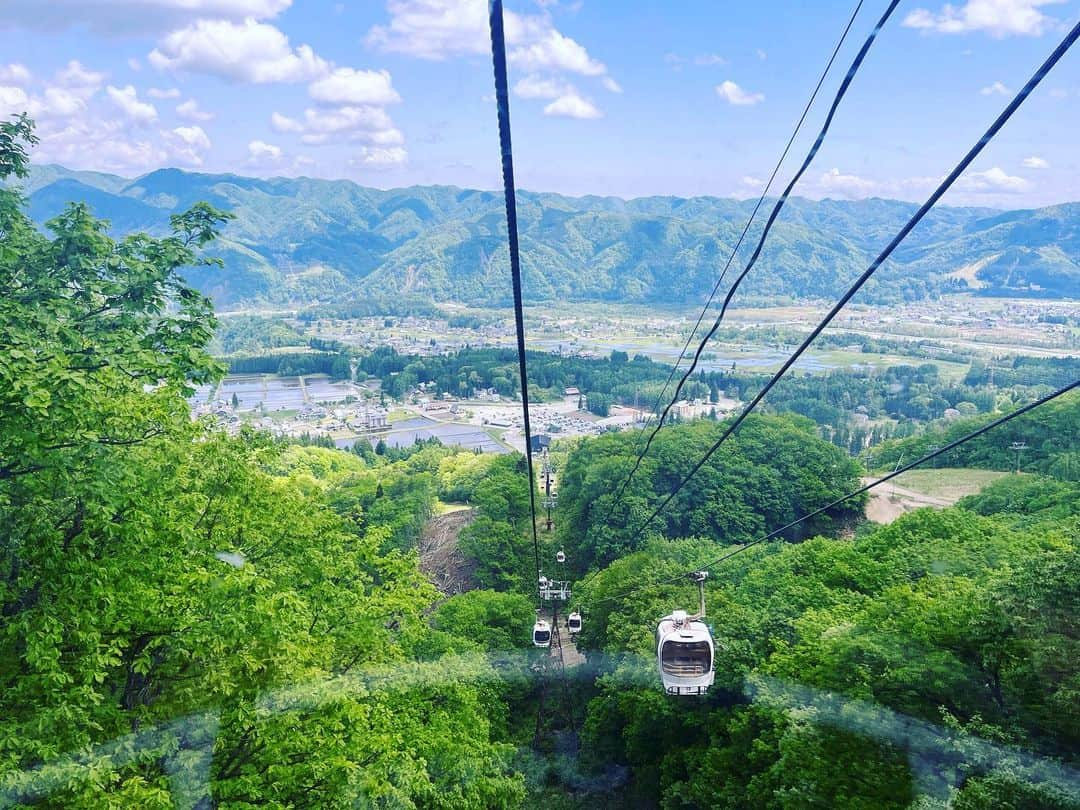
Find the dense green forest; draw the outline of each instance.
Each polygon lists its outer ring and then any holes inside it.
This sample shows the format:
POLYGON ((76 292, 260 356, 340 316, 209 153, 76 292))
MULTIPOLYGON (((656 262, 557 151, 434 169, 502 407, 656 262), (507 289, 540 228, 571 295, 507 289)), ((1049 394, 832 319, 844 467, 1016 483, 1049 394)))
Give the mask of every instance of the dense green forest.
MULTIPOLYGON (((55 808, 504 808, 525 807, 766 808, 843 807, 977 810, 1080 807, 1080 551, 1080 492, 1072 472, 1080 397, 1072 395, 1008 425, 1033 448, 1024 461, 1043 473, 1007 476, 949 510, 913 512, 885 528, 866 527, 854 502, 769 545, 756 546, 709 570, 707 618, 717 639, 715 688, 703 699, 671 699, 657 686, 653 634, 657 618, 697 598, 675 575, 702 566, 853 486, 862 469, 803 415, 765 414, 751 418, 648 532, 634 530, 722 428, 710 419, 666 428, 622 500, 612 498, 642 437, 628 432, 556 446, 560 495, 555 532, 542 534, 539 553, 547 569, 564 548, 586 626, 577 643, 587 660, 560 676, 530 643, 535 571, 523 457, 485 456, 426 443, 393 451, 361 444, 351 453, 245 430, 232 437, 191 418, 187 400, 195 385, 220 379, 227 368, 209 353, 217 323, 210 300, 185 281, 192 266, 210 276, 219 232, 232 226, 227 214, 198 200, 172 218, 167 234, 114 236, 83 204, 71 204, 41 232, 15 191, 0 188, 0 722, 0 806, 55 808), (417 546, 442 501, 473 509, 457 541, 475 589, 444 596, 422 575, 417 546)), ((594 389, 632 385, 668 370, 643 359, 615 356, 586 366, 594 389)), ((25 177, 33 125, 22 117, 0 124, 0 176, 25 177)), ((949 435, 937 424, 885 448, 880 461, 949 435)), ((565 368, 546 355, 530 357, 543 390, 563 385, 565 368)), ((459 356, 411 370, 454 385, 465 368, 459 356)), ((998 466, 999 446, 989 441, 955 463, 998 466)), ((929 385, 931 371, 914 368, 887 384, 929 385)), ((495 352, 482 367, 494 377, 508 363, 495 352)), ((984 405, 996 412, 1013 401, 1003 397, 984 405)), ((373 351, 374 363, 403 359, 373 351)))
MULTIPOLYGON (((25 182, 32 218, 41 223, 58 214, 69 200, 86 201, 121 232, 167 233, 170 216, 203 199, 238 216, 217 249, 228 261, 223 272, 189 267, 185 278, 220 304, 246 302, 299 305, 322 301, 343 315, 431 311, 434 301, 507 304, 510 290, 501 196, 490 192, 442 186, 379 190, 344 181, 211 175, 163 168, 133 180, 42 165, 25 182)), ((629 200, 518 191, 525 294, 533 301, 570 300, 678 302, 703 300, 754 202, 714 197, 649 197, 629 200)), ((862 294, 865 300, 880 303, 923 299, 955 291, 1016 296, 1077 297, 1080 293, 1076 204, 1006 212, 983 208, 936 207, 862 294), (956 271, 973 267, 971 287, 956 271)), ((759 269, 748 277, 743 293, 753 299, 834 298, 859 274, 915 209, 911 203, 879 199, 851 200, 789 200, 762 255, 759 269)), ((758 236, 757 226, 748 234, 747 251, 758 236)))
POLYGON ((994 495, 967 504, 990 517, 959 509, 917 512, 851 541, 819 538, 795 545, 753 549, 715 570, 708 592, 709 620, 718 639, 716 684, 707 700, 684 702, 667 699, 652 684, 652 622, 674 607, 694 604, 691 586, 641 588, 719 556, 710 541, 659 542, 617 561, 578 592, 588 619, 580 644, 603 662, 599 694, 588 705, 583 746, 597 767, 626 766, 634 773, 626 793, 627 806, 742 808, 864 807, 1061 808, 1080 806, 1080 790, 1074 770, 1049 780, 1055 761, 1075 765, 1080 737, 1077 704, 1080 664, 1076 619, 1080 603, 1080 569, 1075 516, 1065 523, 1052 514, 1019 527, 989 504, 994 495))
MULTIPOLYGON (((636 550, 651 538, 704 536, 726 545, 739 545, 841 496, 856 485, 859 467, 839 449, 816 438, 813 424, 805 418, 751 416, 733 440, 726 442, 644 534, 638 528, 658 502, 687 474, 701 452, 716 440, 724 426, 708 420, 698 420, 680 429, 661 431, 632 481, 617 501, 615 487, 626 477, 642 445, 642 437, 634 432, 615 433, 580 445, 570 456, 560 475, 561 538, 582 573, 596 564, 606 565, 636 550)), ((861 514, 863 501, 855 500, 796 528, 796 538, 835 528, 861 514)))
MULTIPOLYGON (((1080 480, 1080 411, 1075 395, 1048 403, 1024 418, 1016 420, 949 451, 938 459, 942 466, 959 466, 1001 470, 1014 469, 1018 466, 1027 471, 1049 473, 1066 480, 1080 480), (1017 443, 1025 448, 1019 454, 1014 448, 1017 443)), ((873 464, 880 467, 894 467, 903 455, 911 460, 959 438, 993 419, 993 413, 955 421, 932 431, 925 431, 915 436, 888 442, 875 449, 871 456, 873 464)))
MULTIPOLYGON (((438 595, 420 574, 411 542, 435 495, 405 461, 371 466, 355 455, 315 448, 285 447, 252 433, 230 439, 190 420, 184 399, 193 382, 216 378, 224 371, 205 351, 215 326, 209 301, 180 280, 180 270, 198 263, 226 216, 203 204, 174 218, 172 236, 111 239, 83 205, 72 205, 41 235, 23 213, 16 194, 0 190, 2 354, 0 358, 0 571, 0 802, 50 807, 350 807, 361 801, 381 806, 482 807, 518 805, 524 794, 523 778, 511 768, 512 747, 506 745, 506 684, 482 655, 483 639, 439 627, 425 614, 438 595)), ((24 145, 34 138, 26 120, 0 124, 0 168, 18 174, 25 171, 24 145)))

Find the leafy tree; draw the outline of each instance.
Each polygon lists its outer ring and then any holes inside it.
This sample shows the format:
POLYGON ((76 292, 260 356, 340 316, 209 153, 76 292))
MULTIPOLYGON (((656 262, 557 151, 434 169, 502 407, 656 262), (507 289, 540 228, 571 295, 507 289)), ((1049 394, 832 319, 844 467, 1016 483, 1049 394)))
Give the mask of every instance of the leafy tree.
POLYGON ((671 609, 693 604, 693 589, 676 576, 717 556, 715 545, 704 541, 656 542, 613 563, 574 592, 589 619, 578 641, 583 647, 612 655, 585 723, 586 739, 602 760, 630 766, 637 801, 665 806, 756 807, 907 807, 934 773, 957 806, 1069 807, 1066 784, 1046 783, 1007 746, 1020 746, 1028 755, 1074 762, 1079 729, 1074 707, 1078 656, 1071 630, 1078 604, 1075 538, 1051 512, 1022 529, 959 509, 921 510, 851 541, 816 538, 800 544, 757 547, 723 565, 707 582, 708 617, 717 641, 716 684, 708 698, 691 703, 666 700, 655 685, 652 624, 671 609), (842 707, 833 719, 806 705, 805 695, 842 707), (914 722, 937 731, 908 736, 914 722))
POLYGON ((587 396, 588 411, 598 416, 605 417, 609 416, 612 400, 609 395, 596 392, 590 392, 587 396))
MULTIPOLYGON (((288 446, 247 430, 234 439, 191 421, 185 400, 194 382, 214 382, 223 369, 205 352, 215 324, 208 301, 185 285, 180 272, 196 262, 226 216, 203 203, 174 218, 172 236, 131 235, 116 243, 81 204, 51 221, 52 238, 36 231, 22 213, 16 192, 0 187, 0 278, 9 294, 0 301, 0 630, 0 790, 8 801, 63 808, 209 806, 352 807, 362 803, 440 807, 508 807, 521 803, 523 784, 510 770, 509 749, 491 739, 502 708, 497 694, 483 685, 496 676, 486 662, 454 658, 425 673, 398 679, 432 635, 423 612, 435 596, 410 554, 392 550, 394 523, 416 511, 406 497, 377 521, 362 507, 341 515, 329 506, 337 488, 351 477, 371 476, 362 460, 340 451, 288 446)), ((0 166, 23 172, 25 154, 0 141, 0 166)), ((30 141, 28 121, 13 137, 30 141)))
MULTIPOLYGON (((621 487, 640 449, 640 437, 632 433, 615 434, 577 445, 560 474, 560 535, 572 560, 584 570, 595 563, 604 564, 637 548, 652 532, 670 537, 702 536, 728 544, 746 542, 826 504, 855 487, 857 467, 838 450, 815 436, 808 421, 789 418, 754 416, 704 466, 645 532, 638 532, 645 518, 673 489, 724 427, 705 420, 666 428, 658 434, 649 453, 617 504, 613 499, 617 487, 621 487)), ((793 540, 856 516, 861 510, 860 503, 843 506, 790 536, 793 540)))
POLYGON ((432 618, 432 623, 436 628, 473 641, 492 652, 504 652, 515 649, 527 649, 531 647, 531 632, 535 616, 533 603, 523 595, 480 590, 476 590, 451 597, 439 606, 432 618))

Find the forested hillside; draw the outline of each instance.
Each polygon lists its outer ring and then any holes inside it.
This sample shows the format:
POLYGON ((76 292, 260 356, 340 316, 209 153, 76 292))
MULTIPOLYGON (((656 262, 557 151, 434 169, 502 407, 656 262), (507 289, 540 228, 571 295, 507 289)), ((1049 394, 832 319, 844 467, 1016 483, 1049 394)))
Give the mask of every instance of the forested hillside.
MULTIPOLYGON (((353 302, 367 307, 374 295, 384 309, 400 305, 402 298, 503 304, 509 299, 501 197, 488 192, 433 185, 383 191, 344 181, 211 175, 164 168, 133 180, 42 165, 25 182, 32 217, 40 224, 59 213, 68 200, 83 200, 120 233, 142 230, 165 234, 170 216, 202 199, 237 216, 217 250, 227 261, 224 273, 187 268, 186 279, 221 305, 255 301, 275 303, 353 302)), ((724 198, 573 198, 547 193, 518 192, 525 293, 532 300, 572 300, 696 302, 707 294, 753 203, 724 198)), ((890 260, 889 268, 867 286, 863 300, 889 302, 970 289, 986 294, 1080 297, 1080 208, 1073 204, 1029 211, 937 207, 890 260)), ((744 295, 798 298, 835 297, 869 262, 914 211, 913 204, 879 199, 848 201, 794 199, 785 207, 757 269, 747 280, 744 295)))
MULTIPOLYGON (((1029 441, 1028 463, 1043 475, 1009 475, 951 509, 916 511, 883 528, 867 527, 854 500, 766 545, 744 544, 852 489, 864 470, 802 415, 753 415, 647 531, 637 529, 723 428, 712 419, 667 426, 622 499, 613 498, 642 439, 634 432, 565 441, 551 448, 560 487, 555 529, 534 545, 524 457, 455 451, 432 442, 396 449, 358 443, 351 453, 192 420, 187 399, 196 383, 217 381, 226 369, 207 352, 217 326, 211 301, 185 281, 195 267, 208 278, 229 269, 214 259, 219 235, 237 224, 211 203, 187 198, 163 234, 115 236, 79 202, 37 229, 16 192, 0 187, 0 649, 0 805, 48 808, 435 808, 891 808, 917 810, 1073 810, 1080 807, 1080 499, 1074 463, 1080 398, 1075 392, 1016 420, 996 439, 1029 441), (707 618, 715 638, 715 684, 706 696, 675 698, 660 689, 654 633, 658 618, 698 597, 684 574, 707 566, 707 618), (585 624, 575 646, 586 660, 565 669, 531 643, 538 558, 555 567, 559 549, 585 624), (475 590, 441 595, 420 571, 417 548, 428 519, 449 501, 470 518, 457 540, 475 590)), ((375 374, 425 376, 448 389, 513 373, 497 350, 425 360, 374 350, 365 356, 375 374)), ((623 380, 650 383, 663 366, 615 355, 575 366, 535 356, 542 391, 578 373, 613 396, 623 380)), ((0 175, 25 176, 33 126, 24 118, 0 123, 0 175)), ((919 451, 972 425, 956 421, 884 446, 881 459, 919 451)), ((854 390, 873 408, 892 408, 884 391, 847 379, 827 383, 838 403, 854 390)), ((985 441, 959 459, 974 466, 1007 467, 1009 450, 985 441)), ((908 367, 888 379, 921 392, 932 371, 908 367)), ((1042 370, 1069 375, 1071 365, 1047 363, 1042 370)), ((997 414, 1011 399, 984 403, 997 414)))
MULTIPOLYGON (((433 506, 436 485, 413 459, 395 463, 315 448, 287 448, 253 432, 232 439, 190 419, 185 397, 193 382, 217 378, 224 371, 204 351, 215 324, 209 301, 182 281, 181 270, 210 262, 203 254, 226 217, 203 202, 173 218, 169 237, 134 235, 117 242, 78 204, 50 222, 50 237, 36 232, 11 191, 0 190, 0 335, 0 700, 0 803, 56 808, 288 807, 509 807, 521 803, 524 780, 512 770, 503 682, 482 655, 483 642, 435 628, 426 613, 438 595, 419 573, 413 549, 418 528, 433 506)), ((0 123, 0 168, 23 172, 28 125, 0 123)))
POLYGON ((709 541, 657 542, 615 563, 586 585, 580 603, 590 620, 580 642, 596 660, 610 661, 584 721, 586 747, 596 767, 632 769, 626 806, 736 808, 1076 808, 1080 802, 1075 766, 1080 734, 1076 707, 1078 678, 1077 611, 1080 607, 1080 556, 1075 543, 1076 522, 1037 507, 1021 529, 993 495, 966 503, 989 517, 960 509, 917 512, 853 541, 819 538, 796 545, 754 549, 712 569, 708 616, 717 640, 717 682, 708 701, 671 700, 655 688, 654 618, 696 599, 690 585, 645 588, 720 555, 709 541))

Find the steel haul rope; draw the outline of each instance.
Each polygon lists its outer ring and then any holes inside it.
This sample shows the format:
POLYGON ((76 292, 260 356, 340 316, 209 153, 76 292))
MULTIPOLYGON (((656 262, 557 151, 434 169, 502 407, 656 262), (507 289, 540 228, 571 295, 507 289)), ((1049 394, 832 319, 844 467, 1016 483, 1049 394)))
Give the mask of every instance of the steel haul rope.
MULTIPOLYGON (((532 436, 529 409, 528 384, 523 316, 520 252, 519 247, 510 121, 506 50, 504 33, 502 0, 489 0, 489 14, 499 133, 513 293, 518 358, 529 491, 531 524, 537 584, 541 573, 538 535, 536 526, 537 514, 532 448, 532 436)), ((538 588, 537 595, 538 606, 541 602, 538 588)))
MULTIPOLYGON (((730 551, 718 558, 695 567, 692 571, 713 567, 753 547, 781 536, 784 532, 853 498, 887 482, 908 471, 940 456, 947 452, 1080 387, 1080 379, 997 419, 941 447, 931 451, 909 463, 898 467, 890 473, 792 521, 763 536, 730 551)), ((678 582, 685 578, 688 571, 671 578, 632 589, 626 592, 599 600, 594 605, 625 598, 647 588, 678 582)))
MULTIPOLYGON (((652 408, 649 419, 642 429, 647 430, 664 399, 664 395, 695 336, 749 230, 806 118, 863 4, 863 0, 859 0, 846 25, 835 47, 788 140, 786 145, 727 259, 720 275, 708 297, 706 302, 652 408)), ((657 427, 649 436, 613 500, 617 502, 638 469, 659 427, 657 427)), ((693 366, 677 387, 674 402, 688 377, 694 371, 693 366)), ((609 521, 614 511, 614 502, 608 516, 609 521)), ((670 404, 664 411, 664 417, 670 408, 670 404)), ((712 331, 719 325, 719 320, 712 331)))
POLYGON ((836 94, 825 121, 815 141, 799 169, 791 180, 774 206, 753 253, 745 267, 729 289, 722 304, 721 311, 710 330, 700 342, 690 365, 680 380, 670 401, 663 411, 627 481, 629 482, 656 435, 663 426, 670 411, 677 401, 683 387, 696 369, 704 349, 719 328, 734 295, 741 283, 757 262, 772 227, 794 187, 813 161, 823 142, 841 102, 873 43, 900 1, 892 0, 886 10, 876 24, 853 61, 836 94))
POLYGON ((728 426, 719 438, 645 520, 632 539, 636 540, 694 476, 754 409, 847 303, 871 277, 948 190, 994 137, 1080 36, 1080 23, 1077 23, 974 145, 870 265, 850 287, 762 389, 728 426))

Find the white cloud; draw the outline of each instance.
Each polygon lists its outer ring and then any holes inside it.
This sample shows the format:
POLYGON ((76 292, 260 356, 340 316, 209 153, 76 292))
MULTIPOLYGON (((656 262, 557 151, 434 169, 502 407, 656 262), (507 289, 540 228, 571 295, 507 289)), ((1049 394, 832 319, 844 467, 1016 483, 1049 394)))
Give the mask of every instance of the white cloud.
POLYGON ((302 132, 304 128, 303 124, 297 120, 281 114, 275 111, 271 116, 271 125, 274 130, 281 133, 288 132, 302 132))
POLYGON ((210 141, 204 130, 198 125, 184 126, 173 129, 172 132, 188 145, 204 149, 209 149, 211 145, 210 141))
POLYGON ((319 108, 305 109, 303 122, 276 112, 271 115, 271 126, 275 131, 283 133, 300 133, 303 144, 320 145, 336 141, 356 141, 376 145, 398 145, 404 143, 404 136, 395 126, 389 114, 381 107, 358 105, 331 109, 319 108))
POLYGON ((1009 95, 1011 91, 1001 81, 996 81, 991 84, 980 89, 980 94, 985 96, 994 95, 1001 95, 1005 96, 1009 95))
POLYGON ((358 158, 350 161, 351 165, 381 168, 387 168, 402 165, 407 162, 407 151, 401 147, 365 147, 361 148, 358 158))
POLYGON ((879 180, 854 174, 847 174, 835 167, 821 175, 805 189, 809 196, 828 196, 852 199, 858 199, 872 196, 903 199, 922 198, 942 181, 943 177, 918 176, 895 179, 879 180))
POLYGON ((756 49, 755 52, 759 60, 763 61, 767 60, 767 56, 768 56, 766 51, 762 49, 756 49))
POLYGON ((1040 11, 1039 7, 1058 3, 1062 0, 969 0, 959 7, 946 3, 938 14, 922 7, 914 10, 903 20, 903 26, 946 34, 958 34, 980 31, 997 38, 1013 35, 1039 36, 1057 21, 1040 11))
POLYGON ((603 78, 601 82, 604 87, 611 92, 616 93, 622 93, 623 91, 622 87, 612 78, 608 76, 603 78))
POLYGON ((0 88, 0 95, 8 102, 23 101, 37 123, 37 133, 42 140, 34 152, 35 161, 62 163, 66 166, 116 172, 127 176, 164 165, 201 165, 202 153, 211 146, 205 132, 199 127, 181 127, 174 130, 160 130, 150 126, 157 118, 157 110, 142 98, 133 85, 100 87, 104 74, 89 69, 77 62, 70 62, 49 81, 40 83, 33 91, 17 88, 20 98, 7 87, 0 88))
MULTIPOLYGON (((489 49, 487 3, 481 0, 388 0, 387 9, 391 16, 389 23, 372 27, 366 37, 367 43, 385 51, 396 52, 431 60, 442 60, 450 56, 465 54, 485 54, 489 49)), ((510 20, 516 16, 508 12, 504 18, 511 29, 510 20)))
POLYGON ((51 83, 46 83, 40 91, 29 96, 28 111, 37 122, 40 130, 48 121, 57 121, 87 114, 89 100, 97 94, 106 74, 87 69, 80 62, 73 60, 56 73, 51 83))
POLYGON ((959 190, 977 193, 1007 193, 1011 194, 1020 193, 1030 190, 1032 184, 1024 178, 1009 175, 999 167, 993 167, 987 170, 968 174, 958 180, 955 187, 959 190))
POLYGON ((715 90, 719 97, 733 105, 742 106, 756 105, 764 100, 764 95, 760 93, 747 92, 733 81, 727 80, 716 86, 715 90))
POLYGON ((168 160, 167 152, 143 135, 132 137, 133 130, 125 121, 105 120, 88 116, 80 116, 59 122, 47 119, 42 121, 39 127, 41 141, 34 153, 35 160, 42 162, 56 162, 75 169, 83 168, 127 174, 142 172, 161 165, 168 160))
POLYGON ((275 164, 280 162, 283 156, 282 149, 278 146, 270 144, 260 140, 255 140, 248 143, 248 162, 251 164, 275 164))
POLYGON ((156 68, 208 74, 232 81, 260 84, 264 83, 309 81, 323 76, 329 71, 330 65, 314 53, 309 45, 291 46, 287 36, 274 26, 249 18, 240 23, 233 23, 226 20, 199 20, 188 27, 169 33, 149 55, 149 60, 156 68))
POLYGON ((319 110, 310 108, 305 111, 305 121, 307 129, 329 133, 363 130, 371 131, 392 128, 392 122, 388 114, 382 108, 367 106, 343 107, 333 110, 319 110))
POLYGON ((360 133, 356 139, 366 140, 373 144, 380 145, 395 145, 404 143, 404 136, 398 129, 391 127, 392 128, 374 130, 366 133, 360 133))
MULTIPOLYGON (((436 61, 463 55, 487 55, 490 47, 487 0, 388 0, 389 23, 371 27, 366 38, 367 44, 378 49, 436 61)), ((557 30, 548 15, 526 15, 504 10, 504 19, 509 61, 516 67, 526 71, 563 71, 586 76, 599 77, 607 75, 607 67, 590 55, 584 46, 557 30)))
POLYGON ((161 132, 169 151, 169 157, 176 162, 189 166, 197 167, 203 164, 203 154, 211 148, 211 142, 203 129, 196 125, 178 127, 168 132, 161 132))
POLYGON ((157 120, 157 110, 152 104, 138 100, 136 89, 131 85, 119 88, 109 85, 106 89, 106 93, 114 105, 123 112, 128 119, 140 124, 147 124, 157 120))
MULTIPOLYGON (((921 176, 893 177, 865 176, 835 167, 812 178, 807 177, 798 192, 816 200, 824 197, 836 199, 864 199, 870 197, 922 201, 943 182, 945 176, 921 176)), ((1034 190, 1034 184, 1022 177, 1010 175, 998 166, 983 171, 973 172, 960 178, 948 191, 947 199, 951 205, 987 205, 1010 204, 1017 196, 1034 190)), ((761 181, 747 176, 740 187, 748 192, 751 187, 756 191, 760 189, 761 181)))
POLYGON ((0 65, 0 82, 3 82, 16 85, 25 85, 31 80, 31 72, 23 65, 19 63, 12 63, 7 65, 0 65))
POLYGON ((4 86, 0 85, 0 108, 3 108, 5 114, 9 112, 22 112, 27 111, 29 104, 29 98, 23 89, 15 86, 4 86))
POLYGON ((214 114, 204 111, 200 109, 196 100, 192 98, 187 100, 176 106, 175 110, 177 115, 185 120, 205 122, 214 119, 214 114))
POLYGON ((177 88, 172 88, 162 89, 160 88, 152 87, 147 90, 147 95, 156 99, 173 99, 181 97, 181 91, 177 88))
POLYGON ((511 48, 508 55, 511 62, 525 70, 552 69, 559 69, 587 76, 603 76, 607 70, 603 64, 591 58, 584 47, 572 39, 551 28, 536 39, 511 48))
POLYGON ((765 182, 761 179, 754 176, 747 175, 741 178, 741 184, 751 187, 763 187, 765 182))
POLYGON ((81 94, 65 88, 50 86, 44 89, 43 95, 31 97, 30 112, 35 119, 68 118, 83 114, 87 108, 87 98, 81 94))
POLYGON ((869 196, 879 190, 879 184, 874 181, 852 174, 844 174, 836 167, 820 175, 819 184, 826 194, 835 193, 847 198, 857 198, 869 196))
POLYGON ((1023 159, 1022 164, 1025 168, 1039 170, 1049 169, 1051 164, 1043 158, 1036 156, 1031 156, 1023 159))
POLYGON ((225 19, 239 21, 247 18, 264 19, 275 17, 291 5, 292 0, 45 0, 4 0, 0 27, 21 27, 37 29, 58 30, 85 25, 97 32, 115 36, 121 34, 141 34, 165 31, 188 24, 197 19, 225 19))
POLYGON ((127 62, 128 66, 132 71, 137 72, 141 71, 142 67, 140 60, 134 57, 128 57, 127 62))
POLYGON ((308 89, 310 96, 317 101, 329 104, 370 104, 381 105, 399 102, 401 98, 392 85, 392 79, 389 71, 359 70, 347 67, 343 67, 312 83, 308 89))
POLYGON ((575 93, 571 93, 559 97, 546 106, 543 111, 545 116, 564 117, 586 120, 601 118, 602 114, 591 101, 585 99, 575 93))
POLYGON ((67 88, 92 89, 98 89, 106 77, 106 74, 87 69, 78 60, 72 60, 56 74, 56 81, 67 88))
POLYGON ((703 54, 699 55, 694 58, 694 64, 698 66, 711 66, 724 65, 728 64, 728 60, 718 54, 709 53, 711 54, 703 54))
POLYGON ((516 96, 525 99, 553 99, 573 91, 572 87, 566 83, 558 80, 538 77, 534 75, 527 75, 517 82, 513 89, 516 96))

